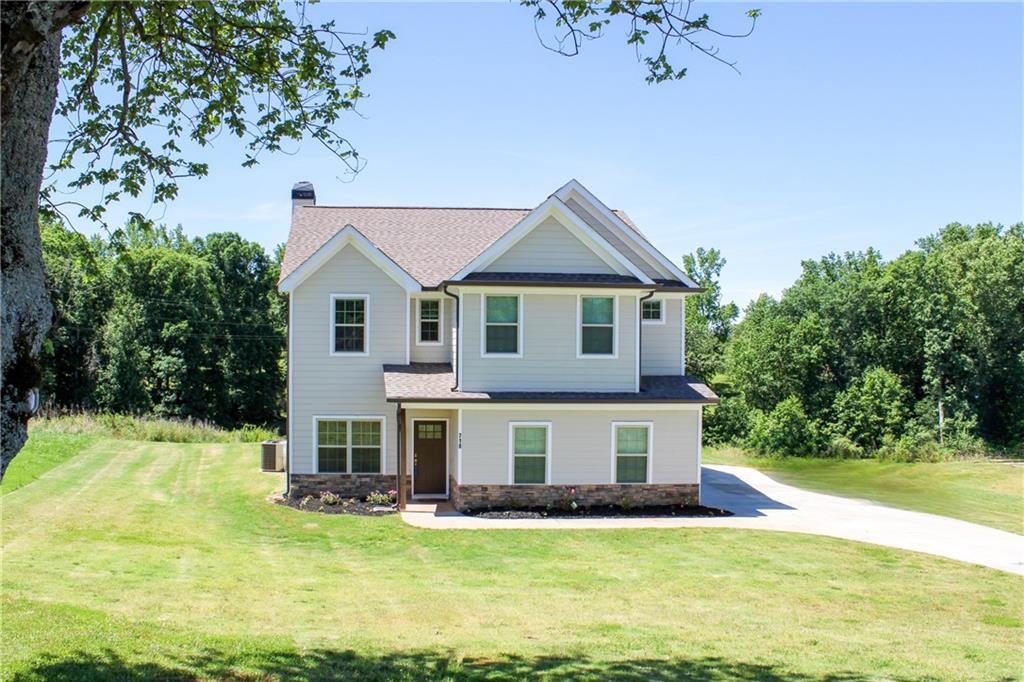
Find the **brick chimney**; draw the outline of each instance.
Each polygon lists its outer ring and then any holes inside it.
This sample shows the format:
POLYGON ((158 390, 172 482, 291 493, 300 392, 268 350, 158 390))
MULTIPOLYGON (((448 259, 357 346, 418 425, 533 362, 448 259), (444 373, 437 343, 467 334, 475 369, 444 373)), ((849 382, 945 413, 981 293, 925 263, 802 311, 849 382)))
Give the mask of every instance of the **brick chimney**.
POLYGON ((293 212, 297 207, 308 206, 316 206, 316 200, 315 191, 312 183, 305 181, 300 181, 295 184, 291 191, 292 206, 293 212))

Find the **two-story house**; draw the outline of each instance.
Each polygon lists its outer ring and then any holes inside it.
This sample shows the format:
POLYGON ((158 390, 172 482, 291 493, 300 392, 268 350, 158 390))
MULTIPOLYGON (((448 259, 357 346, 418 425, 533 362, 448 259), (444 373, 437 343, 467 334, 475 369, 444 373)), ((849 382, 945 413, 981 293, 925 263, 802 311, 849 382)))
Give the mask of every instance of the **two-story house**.
POLYGON ((609 209, 578 182, 570 181, 533 209, 317 206, 312 185, 300 182, 292 189, 292 223, 282 267, 280 289, 289 295, 287 428, 289 444, 287 483, 289 495, 302 495, 327 490, 353 495, 398 487, 401 498, 448 498, 459 509, 492 505, 541 505, 561 499, 569 485, 580 503, 678 504, 699 501, 702 406, 718 400, 705 384, 685 372, 685 297, 700 288, 650 243, 624 213, 609 209))

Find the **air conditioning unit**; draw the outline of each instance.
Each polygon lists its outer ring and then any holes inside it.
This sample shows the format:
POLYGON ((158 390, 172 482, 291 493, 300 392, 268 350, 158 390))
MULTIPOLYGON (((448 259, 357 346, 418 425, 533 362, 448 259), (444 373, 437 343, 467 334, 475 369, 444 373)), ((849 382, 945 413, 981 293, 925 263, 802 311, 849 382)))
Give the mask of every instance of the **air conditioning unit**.
POLYGON ((284 471, 285 467, 285 462, 287 441, 281 441, 269 440, 263 442, 261 448, 261 468, 263 471, 276 472, 284 471))

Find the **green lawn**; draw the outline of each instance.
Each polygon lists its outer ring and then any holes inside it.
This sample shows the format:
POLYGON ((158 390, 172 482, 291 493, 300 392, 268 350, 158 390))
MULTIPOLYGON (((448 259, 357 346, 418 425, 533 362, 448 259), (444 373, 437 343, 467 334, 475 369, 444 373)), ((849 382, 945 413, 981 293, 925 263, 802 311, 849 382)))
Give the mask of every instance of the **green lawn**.
POLYGON ((954 517, 1020 534, 1024 533, 1024 466, 1012 463, 978 460, 935 463, 901 463, 872 460, 850 460, 794 457, 780 458, 754 457, 734 448, 706 448, 703 454, 704 463, 744 465, 762 469, 780 481, 811 490, 867 499, 902 508, 954 517))
MULTIPOLYGON (((531 677, 554 680, 718 680, 1017 679, 1024 664, 1024 579, 971 565, 857 543, 794 534, 708 529, 586 531, 426 531, 405 526, 398 518, 327 517, 270 505, 264 497, 281 486, 280 476, 258 472, 258 446, 234 444, 176 444, 99 440, 39 478, 3 496, 3 626, 0 635, 4 679, 46 680, 239 679, 398 679, 515 680, 531 677)), ((33 438, 21 462, 46 456, 47 440, 33 438)))

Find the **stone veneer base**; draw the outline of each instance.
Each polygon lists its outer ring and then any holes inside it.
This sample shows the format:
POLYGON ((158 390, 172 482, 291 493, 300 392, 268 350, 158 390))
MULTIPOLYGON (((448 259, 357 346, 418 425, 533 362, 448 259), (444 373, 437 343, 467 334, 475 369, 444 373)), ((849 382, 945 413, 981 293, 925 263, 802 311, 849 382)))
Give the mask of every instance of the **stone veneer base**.
POLYGON ((628 504, 633 507, 672 505, 699 505, 699 484, 596 484, 574 485, 459 485, 450 480, 450 501, 457 510, 462 511, 492 507, 542 507, 556 504, 570 496, 580 507, 628 504), (571 495, 569 489, 576 489, 571 495))
POLYGON ((323 491, 329 491, 345 497, 355 497, 362 498, 374 491, 384 492, 397 488, 397 475, 371 474, 300 474, 292 473, 288 496, 295 497, 303 497, 307 495, 317 496, 323 491))

